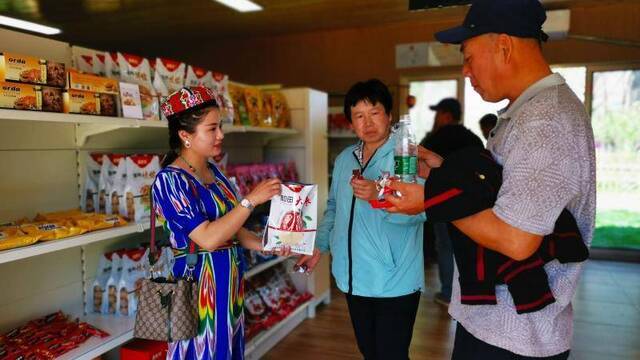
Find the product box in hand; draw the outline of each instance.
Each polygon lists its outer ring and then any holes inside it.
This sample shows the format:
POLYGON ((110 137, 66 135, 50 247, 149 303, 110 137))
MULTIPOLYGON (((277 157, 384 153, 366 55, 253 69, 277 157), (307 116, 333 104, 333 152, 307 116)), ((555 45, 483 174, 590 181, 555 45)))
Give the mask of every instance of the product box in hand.
POLYGON ((263 237, 264 251, 272 251, 287 246, 291 247, 292 252, 300 254, 312 255, 314 250, 317 221, 317 185, 311 185, 295 183, 286 183, 281 185, 281 195, 272 198, 267 228, 263 237))
POLYGON ((35 84, 40 84, 58 87, 64 87, 65 83, 65 64, 16 53, 5 52, 0 55, 0 81, 8 81, 35 84))
POLYGON ((33 85, 0 81, 0 108, 4 108, 22 110, 34 110, 38 111, 42 110, 42 87, 38 85, 33 85))

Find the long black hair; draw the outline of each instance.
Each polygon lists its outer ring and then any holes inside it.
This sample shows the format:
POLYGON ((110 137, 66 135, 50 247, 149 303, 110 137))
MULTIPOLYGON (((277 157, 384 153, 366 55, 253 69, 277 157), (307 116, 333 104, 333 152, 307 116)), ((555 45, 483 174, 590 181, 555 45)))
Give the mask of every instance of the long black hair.
POLYGON ((214 109, 219 107, 214 103, 210 103, 206 105, 207 106, 190 109, 176 115, 169 117, 168 121, 169 139, 169 150, 164 157, 161 163, 161 167, 164 168, 174 162, 180 155, 183 144, 178 132, 183 130, 191 134, 195 132, 197 126, 208 113, 214 109))

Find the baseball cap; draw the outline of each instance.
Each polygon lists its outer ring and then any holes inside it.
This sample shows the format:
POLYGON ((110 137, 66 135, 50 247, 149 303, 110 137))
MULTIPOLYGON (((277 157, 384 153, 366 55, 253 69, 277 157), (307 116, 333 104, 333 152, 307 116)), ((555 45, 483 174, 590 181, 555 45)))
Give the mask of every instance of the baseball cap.
POLYGON ((549 36, 542 31, 542 26, 546 19, 546 13, 539 0, 474 0, 461 26, 456 27, 435 33, 435 38, 442 43, 459 44, 468 39, 488 33, 502 33, 517 37, 538 39, 545 42, 549 36))
POLYGON ((460 119, 461 113, 461 106, 459 101, 453 98, 445 98, 438 103, 429 107, 431 110, 436 111, 441 110, 452 114, 455 119, 460 119))

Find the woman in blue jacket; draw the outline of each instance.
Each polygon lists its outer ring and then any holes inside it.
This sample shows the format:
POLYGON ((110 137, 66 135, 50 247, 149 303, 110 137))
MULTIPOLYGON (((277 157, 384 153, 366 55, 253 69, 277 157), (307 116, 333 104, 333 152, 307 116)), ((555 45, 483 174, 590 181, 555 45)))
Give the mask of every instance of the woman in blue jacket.
MULTIPOLYGON (((423 234, 424 213, 414 216, 391 214, 383 210, 372 208, 368 201, 377 198, 375 181, 385 170, 393 174, 395 135, 391 132, 392 120, 392 97, 386 86, 379 80, 374 79, 352 85, 345 98, 344 111, 360 141, 344 150, 335 161, 329 197, 324 217, 318 229, 316 243, 320 252, 330 252, 332 256, 332 271, 339 289, 346 294, 349 311, 359 348, 365 359, 407 359, 412 332, 421 293, 424 289, 423 234), (359 169, 364 179, 352 179, 353 169, 359 169)), ((317 256, 307 260, 308 267, 313 268, 317 260, 317 256)))

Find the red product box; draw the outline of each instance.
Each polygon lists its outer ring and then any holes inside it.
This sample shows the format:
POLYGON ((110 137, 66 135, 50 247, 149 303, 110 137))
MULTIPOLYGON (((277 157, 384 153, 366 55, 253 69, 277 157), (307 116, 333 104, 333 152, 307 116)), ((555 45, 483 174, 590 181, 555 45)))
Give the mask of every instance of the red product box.
POLYGON ((121 360, 161 360, 166 358, 167 348, 167 343, 163 342, 139 339, 136 339, 122 346, 120 350, 120 356, 121 360))

